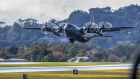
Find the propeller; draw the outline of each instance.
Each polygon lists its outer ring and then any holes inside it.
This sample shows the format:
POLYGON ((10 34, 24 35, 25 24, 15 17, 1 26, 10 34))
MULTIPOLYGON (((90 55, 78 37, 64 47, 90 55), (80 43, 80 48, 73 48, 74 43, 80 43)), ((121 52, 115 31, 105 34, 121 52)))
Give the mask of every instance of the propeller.
POLYGON ((41 31, 45 34, 47 34, 47 31, 50 31, 54 33, 55 35, 60 36, 59 31, 60 33, 61 28, 54 20, 52 21, 47 22, 49 23, 46 22, 44 26, 44 27, 41 28, 41 31))
POLYGON ((105 35, 102 34, 102 30, 106 28, 105 27, 106 22, 105 21, 100 23, 99 22, 99 27, 102 27, 100 28, 99 29, 97 32, 98 35, 103 36, 105 35))
POLYGON ((87 32, 91 26, 92 26, 94 21, 94 17, 92 15, 89 26, 87 28, 84 32, 84 33, 88 33, 87 32))
POLYGON ((104 20, 104 24, 103 22, 102 28, 106 28, 105 27, 106 22, 104 20))
POLYGON ((112 24, 108 22, 107 22, 103 21, 105 22, 100 22, 99 25, 99 27, 104 28, 111 28, 112 26, 112 24))
POLYGON ((101 36, 103 36, 102 31, 106 29, 107 28, 111 28, 112 26, 112 24, 108 22, 103 21, 105 22, 100 22, 99 25, 99 27, 102 27, 98 30, 97 34, 101 36))
POLYGON ((46 36, 47 32, 47 25, 48 27, 47 23, 47 21, 41 29, 42 33, 44 33, 46 36))

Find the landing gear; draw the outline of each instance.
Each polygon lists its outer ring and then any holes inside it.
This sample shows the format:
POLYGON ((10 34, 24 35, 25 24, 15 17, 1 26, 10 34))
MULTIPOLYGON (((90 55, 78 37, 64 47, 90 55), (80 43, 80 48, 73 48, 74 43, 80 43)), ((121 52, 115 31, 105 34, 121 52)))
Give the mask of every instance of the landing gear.
POLYGON ((81 41, 82 39, 82 43, 86 43, 87 38, 82 38, 81 41))
POLYGON ((83 43, 86 43, 84 40, 83 43))
POLYGON ((73 39, 69 39, 71 43, 74 43, 75 40, 73 39))
POLYGON ((86 43, 85 39, 84 41, 83 39, 82 43, 86 43))

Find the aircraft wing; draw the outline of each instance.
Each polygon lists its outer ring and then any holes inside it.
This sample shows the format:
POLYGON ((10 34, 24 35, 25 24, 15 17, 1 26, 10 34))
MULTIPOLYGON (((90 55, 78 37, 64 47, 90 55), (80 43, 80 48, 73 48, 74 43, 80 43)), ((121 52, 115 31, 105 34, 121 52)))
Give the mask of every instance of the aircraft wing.
POLYGON ((123 29, 132 29, 136 27, 114 27, 112 28, 102 28, 102 32, 110 32, 115 31, 119 31, 123 29))
POLYGON ((37 30, 41 30, 41 28, 25 28, 27 27, 23 28, 24 29, 30 29, 37 30))

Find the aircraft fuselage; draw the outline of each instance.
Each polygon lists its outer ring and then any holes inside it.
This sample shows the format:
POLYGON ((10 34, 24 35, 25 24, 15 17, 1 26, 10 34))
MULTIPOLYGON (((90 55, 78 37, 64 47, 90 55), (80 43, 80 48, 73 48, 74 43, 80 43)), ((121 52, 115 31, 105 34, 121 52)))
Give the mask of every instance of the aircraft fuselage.
POLYGON ((65 28, 65 32, 71 43, 72 42, 73 43, 75 41, 83 42, 84 43, 88 41, 89 41, 90 36, 89 38, 88 38, 83 35, 85 34, 82 30, 82 28, 80 28, 72 24, 67 24, 67 26, 65 28))

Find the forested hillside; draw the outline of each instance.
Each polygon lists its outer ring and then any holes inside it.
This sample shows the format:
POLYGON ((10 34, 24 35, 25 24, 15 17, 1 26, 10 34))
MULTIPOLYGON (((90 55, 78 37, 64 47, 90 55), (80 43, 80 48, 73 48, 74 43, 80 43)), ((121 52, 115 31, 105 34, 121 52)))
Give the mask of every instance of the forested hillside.
MULTIPOLYGON (((126 30, 118 32, 113 32, 105 33, 105 35, 111 35, 115 37, 109 38, 94 38, 86 44, 91 44, 99 46, 103 48, 112 48, 112 46, 115 46, 119 44, 129 45, 132 44, 136 44, 136 43, 140 38, 140 6, 136 5, 131 5, 129 6, 124 7, 117 9, 119 10, 112 10, 111 7, 99 8, 90 8, 88 12, 83 11, 81 10, 77 10, 71 13, 67 19, 58 22, 63 22, 70 23, 74 24, 80 27, 84 26, 85 24, 86 23, 90 21, 91 16, 94 16, 94 22, 97 24, 104 21, 109 22, 114 26, 112 27, 127 26, 136 26, 136 29, 132 30, 126 30)), ((27 46, 27 47, 34 42, 38 41, 39 42, 44 41, 44 39, 47 43, 56 44, 61 44, 64 42, 68 42, 66 37, 65 36, 65 35, 61 37, 58 37, 50 33, 49 34, 45 36, 41 31, 27 30, 22 29, 22 27, 41 27, 44 25, 39 23, 38 24, 37 20, 29 18, 27 19, 20 19, 15 22, 14 22, 12 26, 8 26, 5 22, 0 22, 0 48, 16 47, 27 46)))

